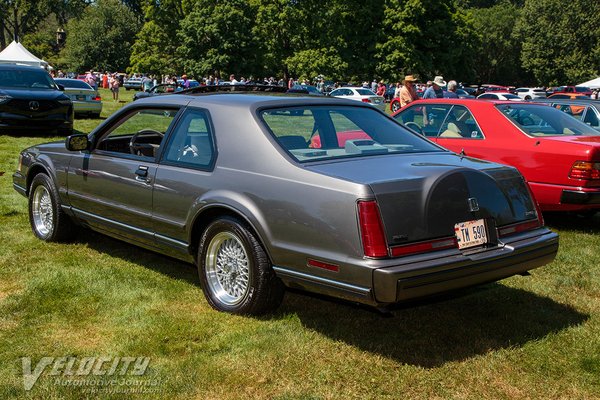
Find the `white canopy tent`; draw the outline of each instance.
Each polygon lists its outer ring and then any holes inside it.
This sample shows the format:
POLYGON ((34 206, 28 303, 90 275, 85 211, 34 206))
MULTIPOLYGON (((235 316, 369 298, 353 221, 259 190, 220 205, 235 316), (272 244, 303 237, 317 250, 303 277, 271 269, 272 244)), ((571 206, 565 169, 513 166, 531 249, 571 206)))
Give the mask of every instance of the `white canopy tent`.
POLYGON ((47 62, 37 57, 31 53, 19 42, 13 41, 10 45, 5 48, 0 54, 0 63, 14 63, 26 65, 37 66, 44 68, 50 68, 47 62))
POLYGON ((600 77, 588 81, 577 85, 578 86, 588 87, 591 89, 595 89, 600 88, 600 77))

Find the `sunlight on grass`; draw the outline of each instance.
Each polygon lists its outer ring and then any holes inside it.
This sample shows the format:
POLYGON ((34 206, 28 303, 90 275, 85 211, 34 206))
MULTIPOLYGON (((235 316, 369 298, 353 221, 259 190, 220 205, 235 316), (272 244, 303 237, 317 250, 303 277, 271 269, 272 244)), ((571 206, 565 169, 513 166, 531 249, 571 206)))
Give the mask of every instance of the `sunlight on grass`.
MULTIPOLYGON (((62 138, 5 136, 0 136, 0 184, 0 360, 0 398, 123 398, 117 392, 94 396, 83 393, 83 388, 58 386, 46 370, 29 394, 23 388, 21 357, 32 357, 34 364, 44 356, 116 356, 151 357, 148 370, 141 380, 158 380, 158 391, 144 397, 160 399, 216 398, 335 399, 428 398, 511 399, 598 398, 600 382, 600 214, 591 220, 572 216, 547 218, 549 225, 561 234, 561 247, 555 263, 532 271, 532 277, 517 277, 445 297, 441 301, 417 303, 395 310, 393 318, 384 318, 372 310, 339 301, 293 292, 288 293, 279 311, 265 318, 246 318, 212 311, 203 297, 194 267, 82 229, 75 242, 67 244, 48 244, 35 239, 29 228, 26 200, 12 189, 12 176, 20 150, 33 144, 62 138)), ((105 90, 103 119, 125 104, 114 102, 105 90)), ((80 119, 74 125, 79 132, 89 132, 102 120, 80 119)), ((133 93, 122 91, 120 97, 130 99, 133 93)), ((106 382, 110 377, 94 377, 106 382)))

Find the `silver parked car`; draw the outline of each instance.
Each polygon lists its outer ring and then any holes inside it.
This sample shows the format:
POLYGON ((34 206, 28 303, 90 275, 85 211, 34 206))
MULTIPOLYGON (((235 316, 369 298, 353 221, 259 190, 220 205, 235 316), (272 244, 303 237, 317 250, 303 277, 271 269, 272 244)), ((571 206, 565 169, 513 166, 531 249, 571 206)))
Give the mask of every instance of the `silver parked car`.
POLYGON ((192 92, 141 99, 124 107, 87 135, 72 135, 62 142, 34 146, 21 152, 13 187, 29 199, 30 220, 34 235, 47 242, 67 239, 73 232, 73 224, 83 225, 134 244, 197 264, 204 295, 214 308, 233 313, 262 314, 279 306, 286 287, 301 288, 379 307, 466 286, 497 280, 533 269, 553 260, 558 249, 558 236, 543 226, 543 221, 524 180, 516 169, 454 154, 428 141, 369 105, 339 99, 233 92, 198 94, 192 92))
POLYGON ((56 83, 64 87, 64 93, 71 98, 74 108, 75 116, 84 114, 96 118, 100 116, 102 109, 102 103, 101 98, 97 90, 93 89, 90 85, 85 82, 75 79, 58 78, 54 79, 56 83))

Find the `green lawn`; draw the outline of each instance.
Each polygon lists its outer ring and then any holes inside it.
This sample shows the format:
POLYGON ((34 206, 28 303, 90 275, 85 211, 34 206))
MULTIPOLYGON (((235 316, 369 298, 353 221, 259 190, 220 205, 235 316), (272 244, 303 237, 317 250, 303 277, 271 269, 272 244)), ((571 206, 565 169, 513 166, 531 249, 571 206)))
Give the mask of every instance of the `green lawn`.
MULTIPOLYGON (((600 396, 600 214, 591 220, 574 217, 554 217, 547 222, 561 237, 561 247, 555 263, 533 271, 530 277, 515 277, 447 297, 443 301, 418 303, 395 310, 392 318, 385 318, 367 308, 299 293, 288 293, 277 314, 264 318, 249 318, 214 312, 203 298, 194 267, 84 230, 72 244, 48 244, 35 239, 28 226, 27 200, 14 192, 11 179, 20 149, 50 138, 0 136, 0 202, 0 398, 121 398, 131 396, 123 393, 88 392, 89 387, 59 385, 48 366, 30 392, 24 392, 21 357, 32 357, 32 369, 42 357, 150 357, 147 374, 135 378, 153 391, 139 397, 165 399, 236 399, 259 398, 296 399, 404 399, 592 399, 600 396)), ((108 91, 102 92, 105 103, 103 118, 124 104, 113 102, 108 91)), ((76 130, 88 133, 100 120, 76 120, 76 130)), ((86 376, 74 378, 106 384, 114 377, 86 376)), ((120 97, 130 99, 133 93, 122 91, 120 97)), ((115 388, 122 391, 129 387, 123 382, 115 388)), ((101 391, 111 386, 94 386, 101 391)))

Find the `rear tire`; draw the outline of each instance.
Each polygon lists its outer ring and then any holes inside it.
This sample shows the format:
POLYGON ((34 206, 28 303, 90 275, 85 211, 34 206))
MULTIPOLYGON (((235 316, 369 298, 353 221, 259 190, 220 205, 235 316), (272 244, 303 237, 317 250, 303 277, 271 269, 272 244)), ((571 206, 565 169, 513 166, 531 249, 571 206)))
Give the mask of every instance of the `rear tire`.
POLYGON ((245 224, 233 217, 221 217, 210 224, 203 233, 200 241, 198 259, 198 268, 200 280, 204 294, 209 304, 217 310, 238 314, 253 315, 261 315, 275 310, 282 301, 285 289, 280 279, 276 277, 265 251, 255 236, 245 224))
POLYGON ((391 105, 392 112, 397 112, 400 108, 400 103, 398 102, 396 102, 391 105))
POLYGON ((59 242, 66 241, 72 237, 76 230, 76 227, 69 217, 63 211, 60 204, 58 192, 51 178, 43 172, 34 177, 29 190, 29 218, 32 230, 36 237, 47 242, 59 242))

